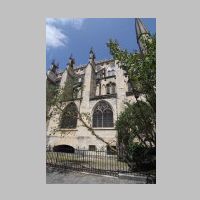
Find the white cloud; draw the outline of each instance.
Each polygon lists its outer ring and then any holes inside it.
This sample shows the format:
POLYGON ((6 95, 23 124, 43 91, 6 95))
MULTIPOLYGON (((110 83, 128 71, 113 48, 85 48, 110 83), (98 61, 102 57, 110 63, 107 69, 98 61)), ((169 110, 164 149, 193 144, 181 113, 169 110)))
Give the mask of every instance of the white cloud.
POLYGON ((47 48, 51 47, 55 47, 55 48, 59 47, 64 46, 68 43, 68 39, 67 35, 63 34, 61 30, 62 29, 57 28, 54 26, 47 24, 46 25, 46 44, 47 48))
POLYGON ((73 28, 80 29, 82 26, 85 19, 83 18, 47 18, 46 21, 47 24, 56 25, 69 25, 73 27, 73 28))
POLYGON ((82 25, 83 25, 84 19, 78 18, 47 18, 46 21, 46 44, 47 48, 52 47, 56 48, 59 47, 66 46, 69 40, 68 36, 65 34, 64 34, 62 30, 63 26, 65 26, 69 25, 74 28, 78 30, 81 29, 82 25))

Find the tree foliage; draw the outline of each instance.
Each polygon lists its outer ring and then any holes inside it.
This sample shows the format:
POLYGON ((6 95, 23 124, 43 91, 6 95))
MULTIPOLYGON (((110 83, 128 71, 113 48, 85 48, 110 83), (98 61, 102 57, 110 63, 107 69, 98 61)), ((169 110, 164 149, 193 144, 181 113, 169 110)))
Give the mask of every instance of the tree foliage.
POLYGON ((116 127, 118 131, 118 140, 119 144, 122 144, 128 147, 128 145, 132 144, 134 140, 139 141, 142 145, 147 147, 148 145, 153 146, 155 138, 154 139, 155 125, 154 127, 155 122, 155 118, 154 113, 153 113, 151 108, 148 103, 144 102, 145 101, 138 100, 136 103, 132 104, 128 103, 126 104, 127 106, 124 111, 120 113, 119 117, 116 123, 116 127), (145 120, 144 118, 145 115, 145 120))
POLYGON ((147 49, 145 54, 137 52, 129 52, 126 50, 121 50, 121 49, 117 41, 110 40, 108 44, 106 45, 109 47, 111 55, 112 55, 114 59, 119 61, 120 65, 121 68, 127 72, 130 81, 133 89, 135 93, 135 95, 141 94, 145 95, 145 98, 152 108, 155 113, 156 111, 156 38, 157 37, 153 36, 149 38, 151 39, 143 39, 143 41, 146 45, 146 49, 147 49))
POLYGON ((127 73, 136 101, 132 103, 126 103, 126 107, 124 111, 120 114, 116 123, 116 128, 118 131, 118 142, 120 147, 126 151, 126 158, 129 162, 131 161, 137 165, 148 157, 144 156, 150 154, 146 153, 156 147, 156 36, 149 36, 148 38, 142 39, 145 44, 145 53, 134 51, 136 52, 129 52, 126 50, 121 49, 117 41, 110 40, 107 45, 113 58, 118 61, 119 66, 127 73), (140 96, 145 98, 139 98, 140 96))
POLYGON ((59 89, 58 85, 52 83, 48 80, 46 80, 46 120, 49 120, 50 118, 50 113, 49 115, 51 107, 55 104, 56 97, 58 93, 59 89))

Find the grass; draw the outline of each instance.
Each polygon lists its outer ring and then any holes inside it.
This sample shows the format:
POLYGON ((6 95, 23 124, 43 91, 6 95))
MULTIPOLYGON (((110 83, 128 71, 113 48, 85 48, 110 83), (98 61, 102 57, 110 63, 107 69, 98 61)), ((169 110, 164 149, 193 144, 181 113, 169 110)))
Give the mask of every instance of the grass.
POLYGON ((110 156, 98 154, 93 155, 89 155, 68 153, 64 153, 58 152, 60 153, 52 152, 47 152, 46 156, 46 160, 47 164, 57 164, 63 166, 67 165, 68 166, 80 167, 85 168, 91 168, 105 170, 110 170, 119 171, 117 170, 124 171, 128 171, 128 165, 124 162, 118 161, 116 155, 112 155, 110 156))

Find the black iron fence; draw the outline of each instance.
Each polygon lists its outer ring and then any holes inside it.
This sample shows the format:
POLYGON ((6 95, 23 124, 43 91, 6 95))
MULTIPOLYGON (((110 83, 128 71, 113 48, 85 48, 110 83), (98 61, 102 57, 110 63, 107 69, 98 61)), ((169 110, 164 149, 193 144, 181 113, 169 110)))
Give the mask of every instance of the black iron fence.
POLYGON ((120 173, 124 174, 149 176, 149 174, 143 173, 136 173, 131 171, 128 165, 123 159, 123 154, 121 151, 120 153, 107 155, 107 151, 98 151, 100 150, 92 151, 76 149, 73 153, 60 152, 56 152, 49 150, 47 150, 46 155, 46 164, 50 166, 61 168, 93 173, 100 174, 115 176, 119 176, 120 173))

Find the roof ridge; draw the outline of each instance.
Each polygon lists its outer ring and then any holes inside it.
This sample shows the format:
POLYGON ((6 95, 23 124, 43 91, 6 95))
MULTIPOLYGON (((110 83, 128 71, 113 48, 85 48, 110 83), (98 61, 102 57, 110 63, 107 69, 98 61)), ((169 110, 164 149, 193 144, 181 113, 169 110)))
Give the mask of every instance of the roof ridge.
MULTIPOLYGON (((106 62, 114 61, 114 59, 103 59, 105 60, 100 60, 95 62, 95 64, 98 64, 106 62)), ((75 69, 79 69, 84 68, 88 65, 86 64, 82 64, 75 66, 74 70, 75 69)))

